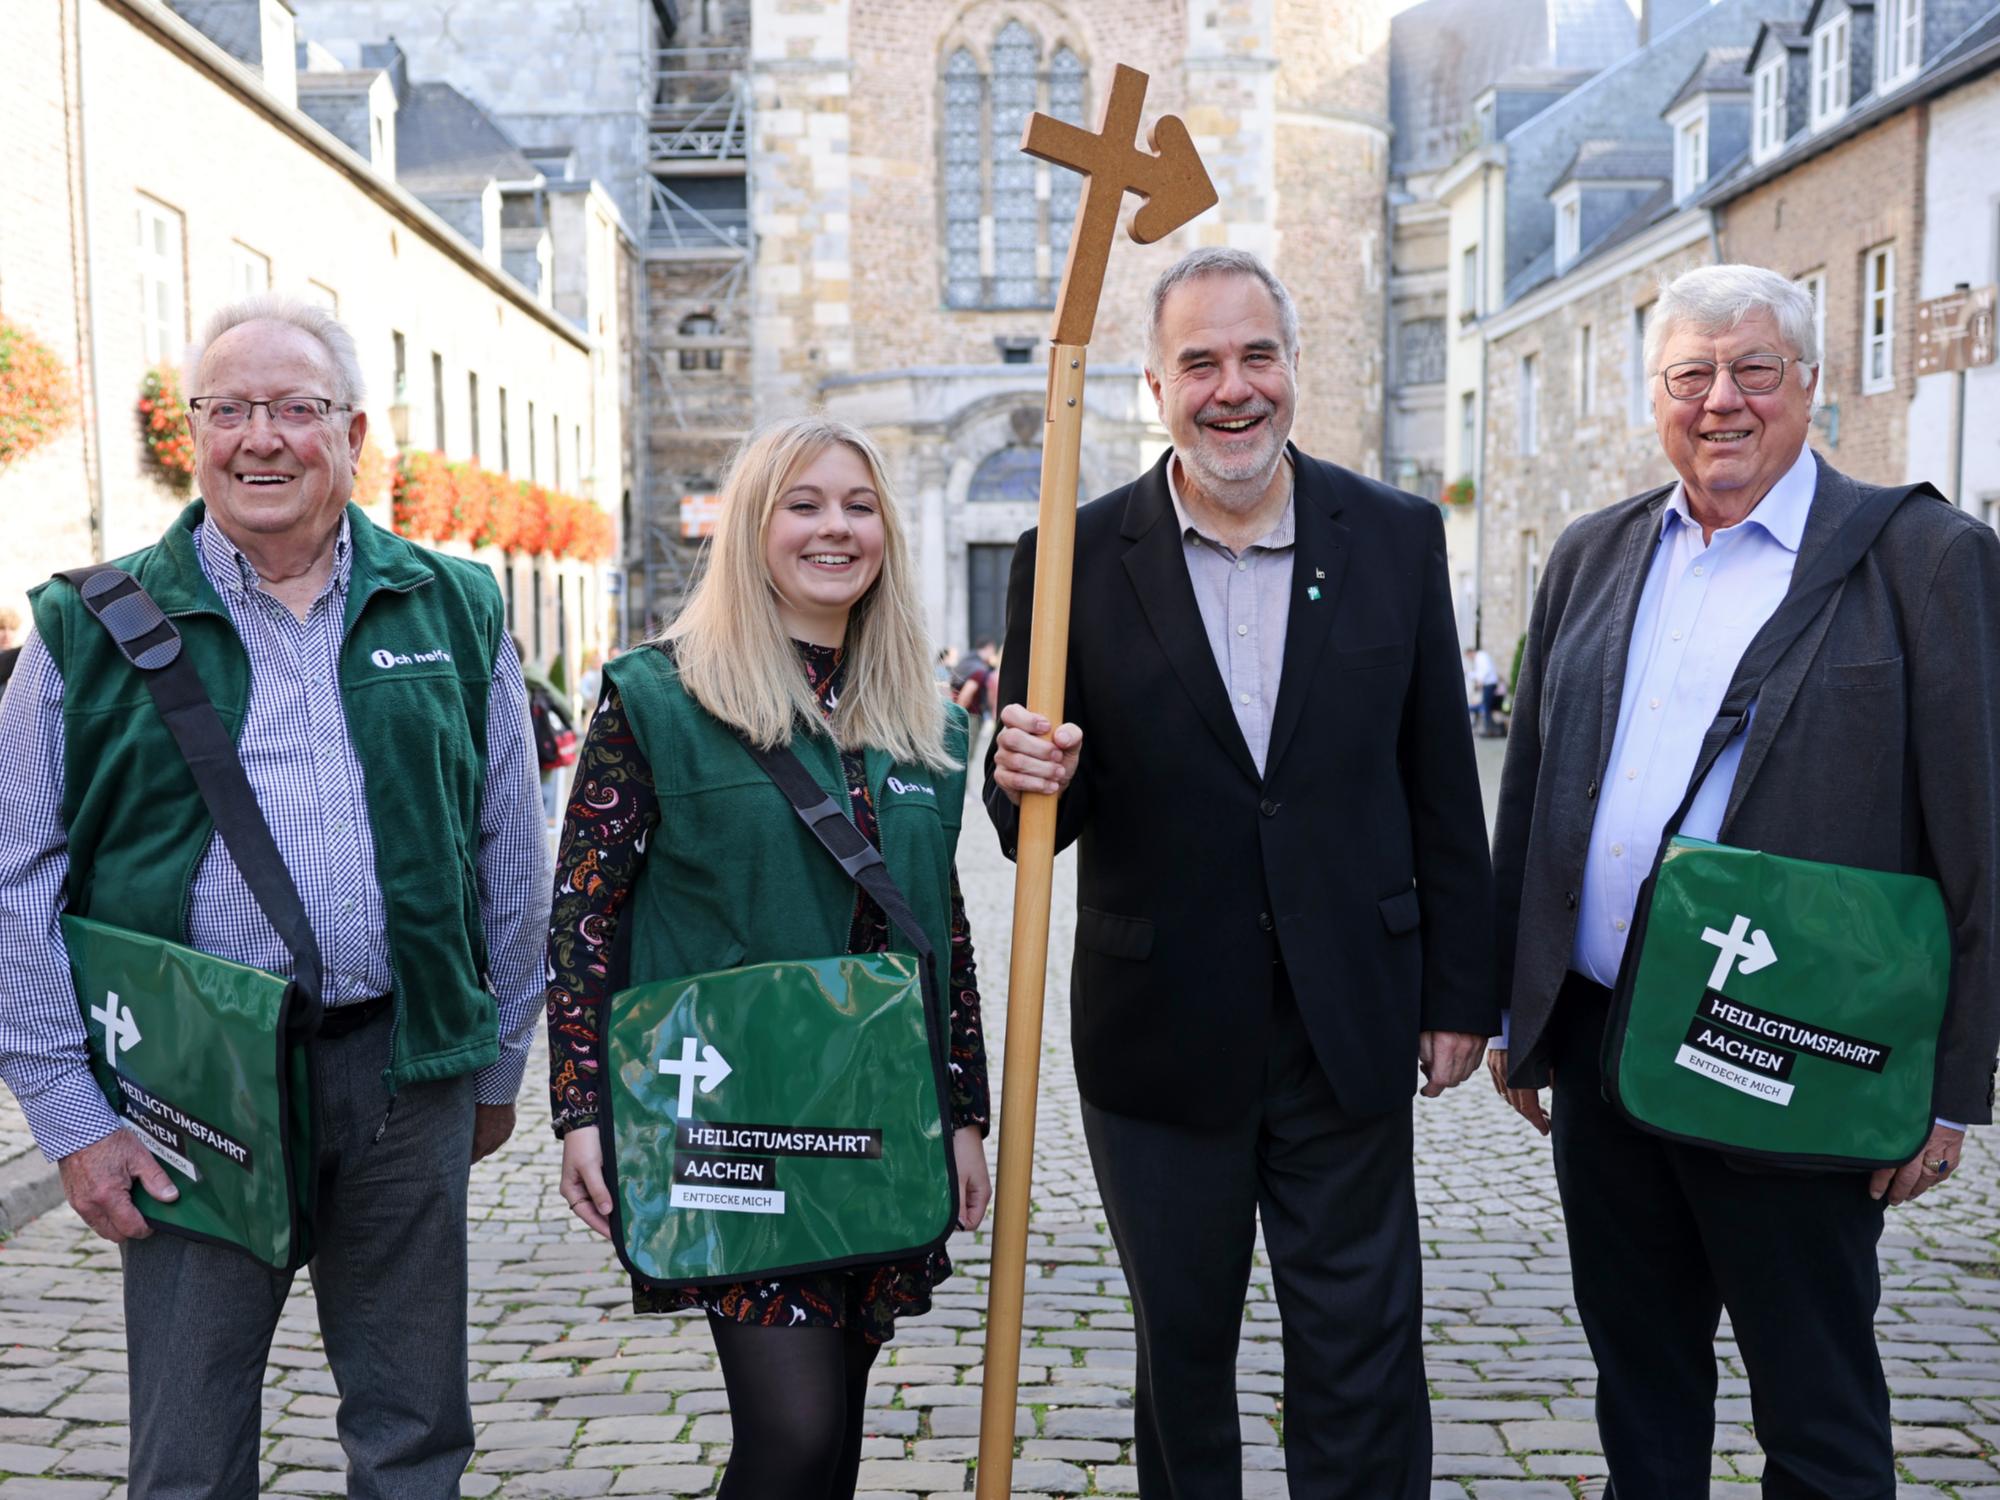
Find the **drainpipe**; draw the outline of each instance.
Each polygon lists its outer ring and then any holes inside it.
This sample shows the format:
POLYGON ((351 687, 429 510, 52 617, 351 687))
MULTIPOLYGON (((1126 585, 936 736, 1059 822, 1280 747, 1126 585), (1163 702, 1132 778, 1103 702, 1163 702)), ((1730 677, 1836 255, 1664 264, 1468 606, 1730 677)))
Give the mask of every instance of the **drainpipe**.
POLYGON ((75 271, 73 301, 78 337, 80 411, 91 552, 94 562, 106 559, 107 531, 104 505, 102 431, 98 383, 99 362, 89 232, 90 219, 84 134, 81 0, 61 0, 66 15, 62 29, 68 55, 64 58, 65 142, 69 163, 69 210, 75 271))
POLYGON ((1478 379, 1475 394, 1475 439, 1470 459, 1474 488, 1474 606, 1473 645, 1484 648, 1484 595, 1486 543, 1486 515, 1489 499, 1485 479, 1485 463, 1487 420, 1488 343, 1483 328, 1493 246, 1491 235, 1491 163, 1481 165, 1481 206, 1480 261, 1477 291, 1480 309, 1474 321, 1480 332, 1478 379))

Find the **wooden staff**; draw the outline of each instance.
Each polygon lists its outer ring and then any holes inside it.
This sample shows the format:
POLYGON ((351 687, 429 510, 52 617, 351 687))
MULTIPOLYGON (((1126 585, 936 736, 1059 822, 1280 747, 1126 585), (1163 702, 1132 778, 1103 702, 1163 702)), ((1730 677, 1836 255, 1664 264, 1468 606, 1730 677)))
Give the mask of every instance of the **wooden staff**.
MULTIPOLYGON (((1021 149, 1034 157, 1087 175, 1055 311, 1045 419, 1027 707, 1055 726, 1062 716, 1087 350, 1124 194, 1133 191, 1146 201, 1133 217, 1130 233, 1139 244, 1155 242, 1215 204, 1218 198, 1181 119, 1163 115, 1152 128, 1150 154, 1135 145, 1148 77, 1119 64, 1097 134, 1039 113, 1029 118, 1021 149)), ((1021 796, 1004 1070, 977 1480, 977 1500, 1006 1500, 1011 1488, 1029 1207, 1058 799, 1045 793, 1021 796)))

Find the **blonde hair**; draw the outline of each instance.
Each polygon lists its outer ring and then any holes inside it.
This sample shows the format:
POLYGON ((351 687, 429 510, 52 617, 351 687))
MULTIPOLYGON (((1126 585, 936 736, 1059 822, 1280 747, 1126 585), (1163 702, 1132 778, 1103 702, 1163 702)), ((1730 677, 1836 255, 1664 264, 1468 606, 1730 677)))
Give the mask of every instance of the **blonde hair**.
POLYGON ((788 744, 798 724, 815 733, 829 727, 778 614, 776 589, 765 561, 765 536, 777 503, 802 470, 833 443, 849 447, 864 463, 879 498, 885 543, 880 575, 850 612, 845 643, 846 681, 829 728, 842 749, 879 748, 899 761, 947 771, 959 765, 945 746, 947 711, 935 686, 929 637, 918 598, 906 539, 879 452, 859 429, 812 414, 771 424, 751 433, 732 460, 723 485, 719 519, 704 566, 684 609, 655 642, 671 642, 684 688, 710 713, 761 746, 788 744))

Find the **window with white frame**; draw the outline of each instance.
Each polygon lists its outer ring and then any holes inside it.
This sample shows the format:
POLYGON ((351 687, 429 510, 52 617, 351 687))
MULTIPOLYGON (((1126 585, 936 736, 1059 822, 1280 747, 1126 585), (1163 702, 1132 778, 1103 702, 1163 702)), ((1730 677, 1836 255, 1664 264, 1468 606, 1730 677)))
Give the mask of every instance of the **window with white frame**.
POLYGON ((317 281, 309 280, 305 283, 303 295, 306 301, 322 308, 336 318, 339 313, 339 298, 335 290, 317 281))
POLYGON ((1537 355, 1530 354, 1522 356, 1519 367, 1519 451, 1522 457, 1536 456, 1538 452, 1538 403, 1539 368, 1537 355))
POLYGON ((1580 204, 1581 188, 1572 184, 1556 197, 1556 267, 1559 272, 1575 261, 1580 253, 1580 204))
POLYGON ((1818 353, 1817 358, 1823 362, 1826 356, 1826 274, 1822 269, 1809 272, 1798 278, 1798 284, 1811 297, 1813 304, 1814 343, 1818 353))
POLYGON ((182 215, 167 206, 142 197, 137 209, 137 241, 141 306, 140 326, 143 356, 149 365, 175 363, 183 356, 187 339, 182 215))
POLYGON ((1811 128, 1817 132, 1835 123, 1846 110, 1849 100, 1849 65, 1848 61, 1849 15, 1844 9, 1826 21, 1811 34, 1812 71, 1809 115, 1811 128))
POLYGON ((1708 122, 1706 108, 1702 107, 1681 119, 1676 126, 1675 140, 1674 193, 1676 201, 1684 200, 1708 180, 1708 122))
POLYGON ((1863 262, 1862 386, 1864 394, 1891 390, 1895 387, 1894 350, 1894 245, 1883 245, 1866 252, 1863 262))
POLYGON ((1875 84, 1878 94, 1893 89, 1914 76, 1921 62, 1922 0, 1877 0, 1876 20, 1875 84))
POLYGON ((1471 245, 1466 247, 1461 256, 1460 297, 1462 318, 1477 317, 1480 311, 1478 246, 1471 245))
POLYGON ((1460 475, 1468 477, 1474 472, 1477 460, 1478 431, 1476 420, 1477 400, 1475 392, 1469 390, 1461 393, 1460 404, 1460 446, 1458 467, 1460 475))
POLYGON ((1596 413, 1596 351, 1593 325, 1585 322, 1577 329, 1575 355, 1575 374, 1576 406, 1578 417, 1589 417, 1596 413))
POLYGON ((231 242, 229 257, 229 293, 232 298, 247 297, 267 292, 271 285, 271 265, 268 257, 239 242, 231 242))
POLYGON ((1787 83, 1786 54, 1780 45, 1772 57, 1759 65, 1753 78, 1754 119, 1753 140, 1753 159, 1760 162, 1777 154, 1786 139, 1786 91, 1787 83))
POLYGON ((1628 419, 1632 425, 1647 425, 1651 418, 1650 372, 1646 370, 1645 341, 1653 309, 1653 304, 1647 304, 1634 310, 1629 331, 1628 368, 1628 419))
POLYGON ((1542 569, 1542 558, 1537 531, 1529 530, 1521 532, 1523 555, 1523 612, 1532 607, 1539 585, 1542 569))

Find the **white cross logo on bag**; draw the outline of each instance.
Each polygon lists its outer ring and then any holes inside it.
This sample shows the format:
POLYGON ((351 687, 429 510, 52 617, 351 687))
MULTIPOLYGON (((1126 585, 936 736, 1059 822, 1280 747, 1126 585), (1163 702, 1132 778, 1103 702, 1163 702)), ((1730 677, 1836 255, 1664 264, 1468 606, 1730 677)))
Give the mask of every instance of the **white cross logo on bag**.
POLYGON ((1704 929, 1701 941, 1717 946, 1720 950, 1708 980, 1708 989, 1720 991, 1734 966, 1743 974, 1754 973, 1775 963, 1778 957, 1766 932, 1760 928, 1750 932, 1750 918, 1737 913, 1727 934, 1713 927, 1704 929))
POLYGON ((142 1037, 130 1008, 123 1006, 117 992, 107 992, 104 1004, 90 1011, 90 1018, 104 1025, 106 1063, 113 1069, 117 1068, 119 1048, 131 1049, 141 1041, 142 1037))
POLYGON ((733 1071, 731 1066, 711 1044, 701 1044, 701 1061, 696 1060, 697 1040, 692 1037, 683 1038, 680 1058, 676 1061, 661 1059, 658 1064, 659 1073, 666 1076, 679 1075, 679 1085, 676 1118, 684 1120, 690 1116, 699 1073, 699 1088, 702 1093, 713 1092, 733 1071))

